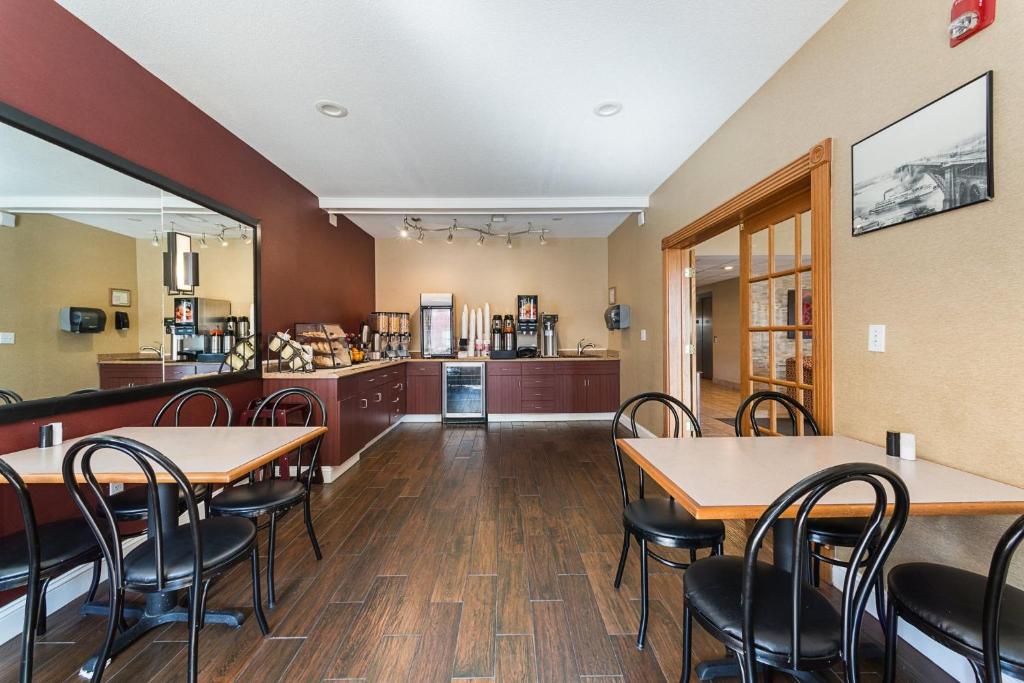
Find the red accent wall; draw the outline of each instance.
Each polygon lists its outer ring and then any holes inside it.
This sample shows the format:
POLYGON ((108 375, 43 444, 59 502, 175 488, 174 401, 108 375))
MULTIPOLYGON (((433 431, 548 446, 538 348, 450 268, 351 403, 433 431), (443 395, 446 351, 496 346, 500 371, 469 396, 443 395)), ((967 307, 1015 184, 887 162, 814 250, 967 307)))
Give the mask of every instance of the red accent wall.
MULTIPOLYGON (((352 329, 374 308, 374 239, 341 216, 337 228, 331 226, 313 194, 52 0, 1 0, 0 5, 0 100, 261 220, 261 313, 263 331, 287 328, 300 321, 336 321, 352 329)), ((119 426, 148 424, 163 400, 157 399, 46 418, 63 421, 66 438, 119 426)), ((37 442, 37 422, 0 425, 0 453, 30 447, 37 442)), ((60 487, 42 488, 34 498, 42 521, 68 513, 70 502, 60 487)), ((252 380, 225 388, 238 409, 259 392, 259 383, 252 380)), ((17 515, 9 494, 0 493, 0 534, 9 529, 17 515)))

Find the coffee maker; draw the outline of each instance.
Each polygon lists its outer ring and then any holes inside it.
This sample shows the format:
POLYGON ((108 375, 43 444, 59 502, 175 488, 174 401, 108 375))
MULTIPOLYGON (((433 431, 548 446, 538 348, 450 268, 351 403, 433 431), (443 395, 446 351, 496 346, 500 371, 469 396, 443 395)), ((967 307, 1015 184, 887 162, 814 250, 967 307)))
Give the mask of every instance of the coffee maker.
MULTIPOLYGON (((174 312, 172 332, 172 359, 177 360, 195 360, 198 355, 208 351, 208 337, 214 329, 226 332, 226 324, 231 311, 230 301, 206 298, 178 296, 173 298, 174 312)), ((228 341, 225 334, 224 344, 228 341)))
POLYGON ((541 357, 548 358, 557 358, 559 349, 558 338, 556 328, 558 320, 558 315, 547 313, 541 314, 540 351, 541 357))
POLYGON ((516 342, 517 356, 521 358, 529 358, 536 357, 538 352, 538 295, 517 295, 517 311, 516 342))

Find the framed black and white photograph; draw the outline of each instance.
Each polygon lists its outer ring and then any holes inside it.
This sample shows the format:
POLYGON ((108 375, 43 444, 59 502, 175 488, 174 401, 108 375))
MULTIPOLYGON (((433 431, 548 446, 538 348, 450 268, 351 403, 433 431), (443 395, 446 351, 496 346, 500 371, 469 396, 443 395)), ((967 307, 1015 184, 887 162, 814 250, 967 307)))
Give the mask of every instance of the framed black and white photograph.
POLYGON ((857 143, 852 146, 853 236, 859 235, 988 200, 993 197, 992 130, 992 72, 988 72, 857 143))

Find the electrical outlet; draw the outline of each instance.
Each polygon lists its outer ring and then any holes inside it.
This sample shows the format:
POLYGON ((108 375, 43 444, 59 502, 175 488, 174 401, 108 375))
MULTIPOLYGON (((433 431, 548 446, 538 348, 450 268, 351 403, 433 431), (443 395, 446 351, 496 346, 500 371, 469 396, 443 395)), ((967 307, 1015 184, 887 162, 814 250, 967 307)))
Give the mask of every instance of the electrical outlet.
POLYGON ((643 342, 647 340, 647 333, 646 329, 641 329, 640 332, 640 341, 643 342))
POLYGON ((886 325, 871 324, 869 328, 868 350, 871 352, 876 352, 880 353, 885 352, 885 347, 886 325))
POLYGON ((15 332, 0 332, 0 344, 15 344, 15 332))

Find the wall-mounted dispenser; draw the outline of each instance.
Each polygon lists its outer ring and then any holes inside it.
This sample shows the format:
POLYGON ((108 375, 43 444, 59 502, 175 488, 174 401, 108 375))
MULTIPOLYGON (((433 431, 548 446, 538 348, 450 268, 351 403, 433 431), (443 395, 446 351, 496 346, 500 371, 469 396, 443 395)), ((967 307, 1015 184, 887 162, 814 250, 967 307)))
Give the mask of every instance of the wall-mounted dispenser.
POLYGON ((106 315, 103 310, 95 308, 77 307, 62 307, 59 312, 60 329, 67 332, 78 333, 99 333, 104 331, 106 323, 106 315))
POLYGON ((607 329, 611 330, 622 329, 626 329, 630 327, 630 306, 625 304, 617 304, 607 307, 604 315, 607 329))

